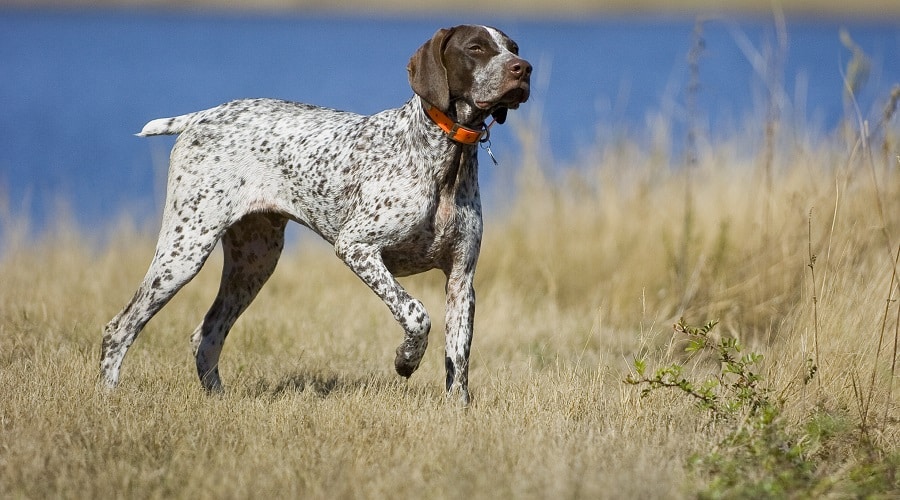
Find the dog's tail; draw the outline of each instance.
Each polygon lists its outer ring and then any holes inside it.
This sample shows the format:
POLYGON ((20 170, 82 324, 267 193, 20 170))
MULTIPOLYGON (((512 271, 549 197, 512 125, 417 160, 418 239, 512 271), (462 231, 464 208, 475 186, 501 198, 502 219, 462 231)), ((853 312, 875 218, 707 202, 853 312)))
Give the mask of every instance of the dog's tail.
POLYGON ((174 135, 183 132, 194 120, 197 113, 192 113, 175 117, 155 119, 147 123, 143 128, 140 133, 136 134, 139 137, 143 137, 159 135, 174 135))

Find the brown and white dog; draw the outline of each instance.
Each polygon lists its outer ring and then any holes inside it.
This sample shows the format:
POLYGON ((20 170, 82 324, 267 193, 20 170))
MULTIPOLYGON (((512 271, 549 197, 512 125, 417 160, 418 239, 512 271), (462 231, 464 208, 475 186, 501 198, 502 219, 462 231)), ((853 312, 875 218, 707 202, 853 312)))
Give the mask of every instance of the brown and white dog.
POLYGON ((239 100, 200 112, 148 122, 139 136, 180 134, 171 153, 165 207, 155 255, 143 280, 129 304, 104 327, 100 378, 105 386, 115 387, 126 351, 149 320, 198 272, 219 240, 224 246, 224 267, 218 296, 192 335, 198 373, 203 386, 210 391, 223 390, 217 364, 227 333, 274 271, 284 244, 284 230, 289 219, 303 224, 333 245, 337 256, 382 299, 405 332, 405 338, 396 351, 395 370, 408 378, 418 367, 426 349, 431 321, 422 303, 411 297, 395 278, 440 268, 446 275, 446 388, 448 397, 456 393, 462 404, 469 404, 468 370, 475 304, 473 280, 482 237, 482 216, 477 173, 477 146, 487 132, 486 120, 492 116, 499 123, 529 97, 532 66, 518 55, 517 44, 496 28, 469 25, 440 30, 413 55, 408 66, 410 84, 416 95, 403 106, 367 116, 274 99, 239 100))

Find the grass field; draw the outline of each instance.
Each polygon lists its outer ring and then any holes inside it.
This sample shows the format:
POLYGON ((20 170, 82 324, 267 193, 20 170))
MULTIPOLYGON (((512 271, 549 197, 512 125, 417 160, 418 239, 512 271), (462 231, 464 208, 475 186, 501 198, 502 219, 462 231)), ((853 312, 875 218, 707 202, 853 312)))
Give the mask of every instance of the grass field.
POLYGON ((227 393, 213 398, 200 391, 187 338, 215 296, 221 260, 218 255, 148 326, 126 357, 120 389, 108 395, 95 390, 101 328, 130 297, 153 253, 154 233, 125 222, 98 233, 61 224, 34 239, 16 215, 3 216, 0 255, 0 498, 292 498, 465 498, 896 497, 900 492, 900 427, 897 398, 898 283, 896 258, 900 242, 900 136, 891 103, 862 138, 856 120, 827 137, 811 138, 772 119, 727 140, 689 142, 697 161, 672 160, 664 148, 624 141, 605 147, 578 169, 560 171, 547 164, 524 126, 519 130, 525 154, 521 165, 501 171, 512 188, 484 195, 503 199, 489 216, 476 285, 479 299, 470 378, 475 403, 465 411, 443 398, 443 281, 437 272, 402 280, 436 317, 431 347, 419 371, 407 383, 393 373, 391 360, 402 333, 380 301, 321 244, 307 237, 288 249, 271 281, 232 331, 220 365, 227 393), (689 325, 719 323, 701 338, 672 329, 682 316, 689 325))

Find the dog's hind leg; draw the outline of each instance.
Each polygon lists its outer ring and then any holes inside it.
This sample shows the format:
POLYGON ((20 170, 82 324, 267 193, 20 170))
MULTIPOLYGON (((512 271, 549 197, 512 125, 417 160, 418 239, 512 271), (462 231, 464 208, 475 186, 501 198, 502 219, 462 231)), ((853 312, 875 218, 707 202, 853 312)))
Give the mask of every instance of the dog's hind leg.
POLYGON ((164 212, 155 254, 146 275, 128 305, 105 326, 102 343, 100 384, 110 388, 118 383, 120 368, 126 352, 145 325, 175 294, 197 274, 231 222, 231 209, 224 197, 214 195, 211 189, 203 186, 210 183, 209 174, 201 168, 199 174, 186 171, 182 166, 198 164, 197 158, 183 157, 184 150, 179 148, 183 135, 173 150, 164 212))
POLYGON ((222 239, 224 258, 222 277, 217 297, 202 321, 195 330, 191 338, 194 349, 198 374, 203 385, 208 391, 217 392, 222 390, 218 367, 218 361, 227 334, 239 316, 249 305, 274 271, 284 245, 284 232, 287 220, 280 215, 259 213, 245 216, 227 230, 222 239))
POLYGON ((196 231, 174 218, 164 219, 154 257, 146 274, 130 302, 105 326, 102 343, 100 384, 110 388, 115 387, 118 382, 121 365, 127 350, 150 319, 187 283, 198 273, 219 239, 219 232, 207 230, 196 231), (188 240, 187 233, 191 233, 188 240))

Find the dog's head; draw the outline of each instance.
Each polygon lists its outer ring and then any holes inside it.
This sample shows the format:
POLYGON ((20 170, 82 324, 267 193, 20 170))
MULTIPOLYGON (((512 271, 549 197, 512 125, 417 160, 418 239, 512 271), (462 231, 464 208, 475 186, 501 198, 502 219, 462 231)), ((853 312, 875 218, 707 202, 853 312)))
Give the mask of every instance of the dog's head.
POLYGON ((415 93, 434 106, 446 113, 456 114, 458 120, 471 123, 492 115, 500 124, 505 121, 508 109, 515 109, 529 98, 532 67, 529 62, 519 57, 517 44, 501 31, 491 27, 464 25, 446 29, 441 29, 412 56, 408 65, 409 81, 415 93))

